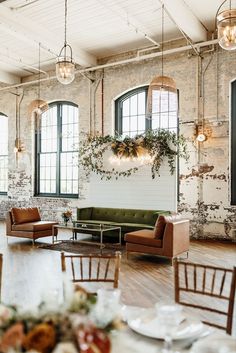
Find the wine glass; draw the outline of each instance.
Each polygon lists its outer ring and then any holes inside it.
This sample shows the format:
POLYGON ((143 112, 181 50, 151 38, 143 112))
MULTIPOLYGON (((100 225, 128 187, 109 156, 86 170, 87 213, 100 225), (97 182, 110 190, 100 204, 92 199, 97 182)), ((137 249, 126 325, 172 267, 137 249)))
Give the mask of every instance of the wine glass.
POLYGON ((181 321, 181 316, 182 308, 180 305, 174 304, 164 304, 160 306, 156 306, 157 311, 158 321, 160 325, 161 331, 164 337, 164 346, 162 350, 162 353, 176 353, 173 349, 173 335, 176 331, 181 321))

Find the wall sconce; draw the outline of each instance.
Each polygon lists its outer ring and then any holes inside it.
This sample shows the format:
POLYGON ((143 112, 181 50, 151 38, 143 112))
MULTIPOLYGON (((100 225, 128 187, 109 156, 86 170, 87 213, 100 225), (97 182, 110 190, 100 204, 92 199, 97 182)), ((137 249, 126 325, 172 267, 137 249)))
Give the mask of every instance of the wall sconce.
POLYGON ((16 153, 23 152, 25 150, 22 140, 20 138, 16 138, 15 140, 15 144, 14 151, 16 153))
POLYGON ((196 139, 198 142, 202 142, 206 141, 207 138, 205 134, 201 133, 197 135, 196 139))
POLYGON ((201 142, 202 142, 206 141, 208 136, 205 132, 204 126, 200 125, 197 125, 196 128, 196 141, 201 142))

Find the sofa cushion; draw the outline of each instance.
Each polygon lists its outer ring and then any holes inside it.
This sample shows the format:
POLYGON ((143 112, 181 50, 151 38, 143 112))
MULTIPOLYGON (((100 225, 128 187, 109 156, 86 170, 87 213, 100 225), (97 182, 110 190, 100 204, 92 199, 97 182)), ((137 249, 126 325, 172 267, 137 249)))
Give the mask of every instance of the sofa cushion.
POLYGON ((147 225, 148 224, 131 223, 117 223, 117 226, 120 226, 122 230, 122 232, 130 232, 138 230, 147 229, 153 230, 153 226, 147 225))
POLYGON ((100 225, 98 224, 110 225, 116 227, 121 227, 122 232, 129 232, 135 230, 143 229, 144 228, 153 230, 153 226, 150 226, 146 224, 127 223, 117 223, 109 221, 99 220, 91 220, 87 219, 89 220, 78 220, 78 222, 82 223, 95 224, 100 225))
POLYGON ((35 232, 39 231, 48 230, 52 229, 52 226, 58 223, 54 222, 44 221, 38 221, 36 222, 28 222, 24 224, 16 224, 18 225, 13 224, 12 226, 12 230, 17 231, 35 232))
POLYGON ((166 222, 164 215, 159 215, 159 216, 155 224, 154 231, 154 235, 156 239, 162 239, 163 237, 164 232, 165 228, 166 222))
POLYGON ((77 211, 77 219, 80 220, 91 220, 92 218, 92 212, 93 208, 91 207, 87 207, 83 208, 78 208, 77 211))
POLYGON ((40 221, 41 219, 38 208, 34 207, 36 208, 12 208, 11 212, 12 214, 13 223, 16 225, 31 222, 40 221))
MULTIPOLYGON (((164 213, 169 214, 169 212, 165 211, 150 210, 132 209, 111 208, 107 208, 94 207, 92 210, 92 214, 91 219, 101 221, 108 221, 116 223, 124 223, 147 224, 153 227, 159 214, 163 214, 164 213)), ((83 214, 82 215, 79 208, 78 211, 78 215, 79 219, 83 219, 83 214)), ((88 217, 84 218, 84 219, 88 219, 88 217)))
POLYGON ((144 245, 156 247, 162 247, 162 240, 160 239, 156 239, 154 235, 154 231, 152 230, 141 230, 137 231, 128 233, 125 234, 125 241, 129 243, 141 244, 144 245))

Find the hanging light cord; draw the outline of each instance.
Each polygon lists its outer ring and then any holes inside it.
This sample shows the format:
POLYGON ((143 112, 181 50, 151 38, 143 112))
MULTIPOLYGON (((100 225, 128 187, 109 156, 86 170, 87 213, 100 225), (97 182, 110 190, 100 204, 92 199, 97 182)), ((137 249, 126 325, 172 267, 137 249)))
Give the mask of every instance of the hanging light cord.
POLYGON ((163 54, 164 50, 164 4, 162 4, 162 40, 161 38, 162 44, 162 50, 161 63, 162 79, 162 89, 163 87, 163 82, 164 66, 164 52, 163 54))
POLYGON ((64 36, 65 39, 64 44, 66 48, 67 42, 67 0, 65 0, 65 21, 64 36))
POLYGON ((40 103, 41 89, 41 43, 39 43, 38 60, 39 58, 38 70, 39 68, 38 88, 38 108, 40 103))

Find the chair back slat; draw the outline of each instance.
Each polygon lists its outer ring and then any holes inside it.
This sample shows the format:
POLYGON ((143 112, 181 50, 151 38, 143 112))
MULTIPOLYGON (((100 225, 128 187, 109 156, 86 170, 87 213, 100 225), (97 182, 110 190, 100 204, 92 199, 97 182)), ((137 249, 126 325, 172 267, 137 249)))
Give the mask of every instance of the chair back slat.
POLYGON ((232 331, 233 314, 236 283, 236 267, 229 269, 187 262, 175 261, 174 265, 175 275, 175 300, 176 302, 196 309, 205 310, 212 313, 225 316, 227 317, 226 325, 219 325, 207 321, 207 324, 223 329, 230 335, 232 331), (214 299, 210 300, 209 306, 204 300, 204 304, 202 306, 202 297, 200 300, 200 304, 197 303, 197 295, 199 299, 199 295, 207 296, 214 299), (190 296, 195 297, 194 303, 185 299, 184 302, 180 297, 181 292, 184 292, 190 296), (189 277, 188 270, 193 276, 193 286, 189 286, 188 279, 189 277), (222 302, 222 306, 228 302, 226 310, 221 310, 220 300, 222 302), (180 285, 180 278, 183 273, 184 279, 184 285, 180 285), (228 295, 226 283, 230 290, 228 295), (216 300, 219 300, 219 305, 216 305, 216 300), (201 279, 202 285, 197 281, 201 279), (231 281, 228 279, 231 275, 231 281))
POLYGON ((75 276, 74 263, 72 257, 71 259, 71 266, 72 272, 73 280, 75 280, 75 276))
POLYGON ((184 266, 185 278, 185 286, 187 290, 188 287, 188 279, 187 266, 184 266))
POLYGON ((213 295, 214 291, 215 281, 216 274, 216 270, 214 270, 213 273, 211 285, 211 292, 213 295))
POLYGON ((104 275, 104 279, 107 279, 108 271, 109 271, 110 259, 108 259, 106 265, 105 274, 104 275))
POLYGON ((91 254, 89 257, 89 280, 91 280, 92 276, 91 278, 92 274, 92 263, 91 254))
POLYGON ((97 268, 97 279, 99 279, 100 271, 101 260, 99 257, 97 268))
POLYGON ((80 259, 80 276, 83 281, 83 258, 82 257, 78 258, 80 259))
POLYGON ((70 260, 70 262, 72 277, 73 282, 106 282, 113 283, 113 288, 118 288, 119 277, 121 256, 121 252, 116 252, 115 255, 64 255, 64 253, 61 253, 61 263, 62 271, 66 271, 66 259, 70 260), (78 270, 75 262, 78 259, 78 270), (78 272, 79 276, 76 276, 78 272))
POLYGON ((226 271, 224 271, 224 272, 221 283, 220 291, 219 295, 221 296, 224 289, 225 280, 226 276, 226 271))
POLYGON ((203 277, 202 288, 202 292, 205 293, 206 279, 206 268, 204 268, 203 271, 203 277))
POLYGON ((198 289, 197 288, 197 275, 196 270, 197 272, 196 267, 196 265, 194 265, 194 290, 198 289))

